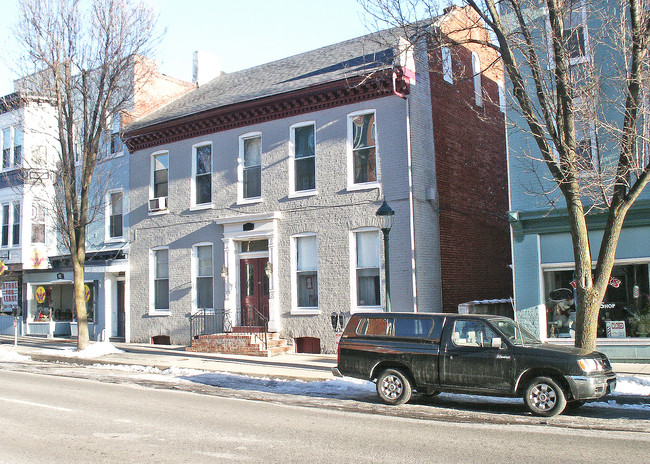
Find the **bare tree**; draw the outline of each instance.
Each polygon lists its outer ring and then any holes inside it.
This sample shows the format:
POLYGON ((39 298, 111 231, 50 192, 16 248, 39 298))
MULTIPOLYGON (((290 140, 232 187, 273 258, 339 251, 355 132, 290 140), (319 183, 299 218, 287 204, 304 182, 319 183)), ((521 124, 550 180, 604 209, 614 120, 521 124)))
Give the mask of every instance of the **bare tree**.
MULTIPOLYGON (((554 205, 559 198, 566 206, 575 262, 577 303, 576 346, 595 349, 599 310, 609 283, 617 246, 626 215, 650 180, 646 137, 647 128, 648 50, 650 38, 650 13, 644 0, 461 0, 475 15, 477 20, 466 28, 487 28, 490 32, 490 40, 478 41, 475 35, 462 40, 462 34, 442 34, 435 28, 429 28, 428 38, 438 44, 451 45, 476 43, 499 51, 509 83, 509 111, 517 114, 518 129, 526 132, 537 148, 527 154, 535 170, 540 166, 545 166, 545 174, 540 174, 537 191, 554 205), (600 248, 595 261, 590 251, 588 217, 592 213, 605 214, 607 219, 600 248), (593 157, 594 147, 584 144, 584 131, 595 133, 599 141, 598 156, 593 157), (584 40, 588 23, 588 43, 584 40)), ((443 2, 434 0, 359 0, 368 12, 381 23, 408 29, 409 25, 442 12, 443 2)))
POLYGON ((59 230, 70 253, 74 275, 75 311, 79 327, 78 349, 83 349, 89 343, 88 320, 84 296, 84 265, 86 257, 86 227, 93 219, 104 196, 101 183, 96 177, 98 167, 102 164, 102 148, 110 119, 128 108, 138 87, 144 85, 145 76, 135 79, 134 68, 143 57, 150 54, 159 37, 156 33, 156 14, 143 0, 20 0, 20 21, 15 30, 16 38, 23 48, 22 62, 31 67, 23 74, 30 76, 22 81, 26 91, 46 98, 52 108, 58 160, 56 164, 56 179, 53 186, 54 193, 50 201, 59 230))

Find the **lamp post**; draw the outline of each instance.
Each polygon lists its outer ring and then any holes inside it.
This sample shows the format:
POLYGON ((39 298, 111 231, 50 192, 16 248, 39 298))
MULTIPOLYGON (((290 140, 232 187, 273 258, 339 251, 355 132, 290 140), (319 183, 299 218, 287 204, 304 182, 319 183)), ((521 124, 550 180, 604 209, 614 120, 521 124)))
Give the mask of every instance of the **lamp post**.
POLYGON ((389 233, 392 227, 395 213, 385 200, 376 212, 376 216, 377 224, 383 234, 384 248, 385 253, 384 258, 385 271, 386 275, 385 281, 386 289, 386 312, 391 312, 390 289, 389 253, 389 233))

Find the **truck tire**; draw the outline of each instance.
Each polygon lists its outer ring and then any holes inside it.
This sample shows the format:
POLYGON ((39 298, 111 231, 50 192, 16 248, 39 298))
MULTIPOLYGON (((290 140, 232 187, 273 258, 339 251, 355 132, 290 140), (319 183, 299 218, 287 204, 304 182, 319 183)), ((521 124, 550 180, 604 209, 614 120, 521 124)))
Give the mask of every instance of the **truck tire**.
POLYGON ((524 393, 524 400, 527 407, 534 415, 546 417, 550 417, 558 415, 563 412, 567 404, 566 397, 562 388, 550 377, 541 376, 533 379, 529 384, 524 393))
POLYGON ((412 395, 412 385, 408 378, 402 371, 395 369, 386 369, 378 377, 376 387, 378 395, 383 402, 392 405, 398 405, 403 404, 409 401, 412 395))

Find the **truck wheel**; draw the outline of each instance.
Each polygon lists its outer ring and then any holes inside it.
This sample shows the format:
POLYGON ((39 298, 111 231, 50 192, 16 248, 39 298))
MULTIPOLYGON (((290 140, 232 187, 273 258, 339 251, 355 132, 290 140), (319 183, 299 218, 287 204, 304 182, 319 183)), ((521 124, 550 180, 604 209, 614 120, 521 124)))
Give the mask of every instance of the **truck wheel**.
POLYGON ((387 369, 382 372, 378 378, 376 387, 378 395, 383 402, 392 405, 398 405, 408 402, 412 394, 412 388, 411 383, 405 375, 401 371, 393 369, 387 369))
POLYGON ((567 404, 566 397, 561 387, 551 378, 542 376, 533 379, 526 389, 524 396, 524 400, 529 410, 534 414, 539 416, 550 417, 560 414, 565 408, 567 404))

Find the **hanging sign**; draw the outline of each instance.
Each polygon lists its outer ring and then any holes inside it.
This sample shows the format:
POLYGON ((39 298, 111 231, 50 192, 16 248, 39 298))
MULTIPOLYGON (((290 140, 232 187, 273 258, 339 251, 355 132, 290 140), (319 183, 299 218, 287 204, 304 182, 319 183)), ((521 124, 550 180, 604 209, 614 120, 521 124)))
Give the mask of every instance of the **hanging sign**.
POLYGON ((89 300, 91 296, 91 292, 90 288, 87 284, 85 285, 84 286, 84 301, 87 303, 89 300))
POLYGON ((4 273, 6 270, 6 266, 4 262, 0 260, 0 275, 4 274, 4 273))
POLYGON ((35 291, 35 295, 36 301, 40 304, 44 303, 44 302, 46 298, 46 291, 44 287, 43 286, 39 286, 35 291))

